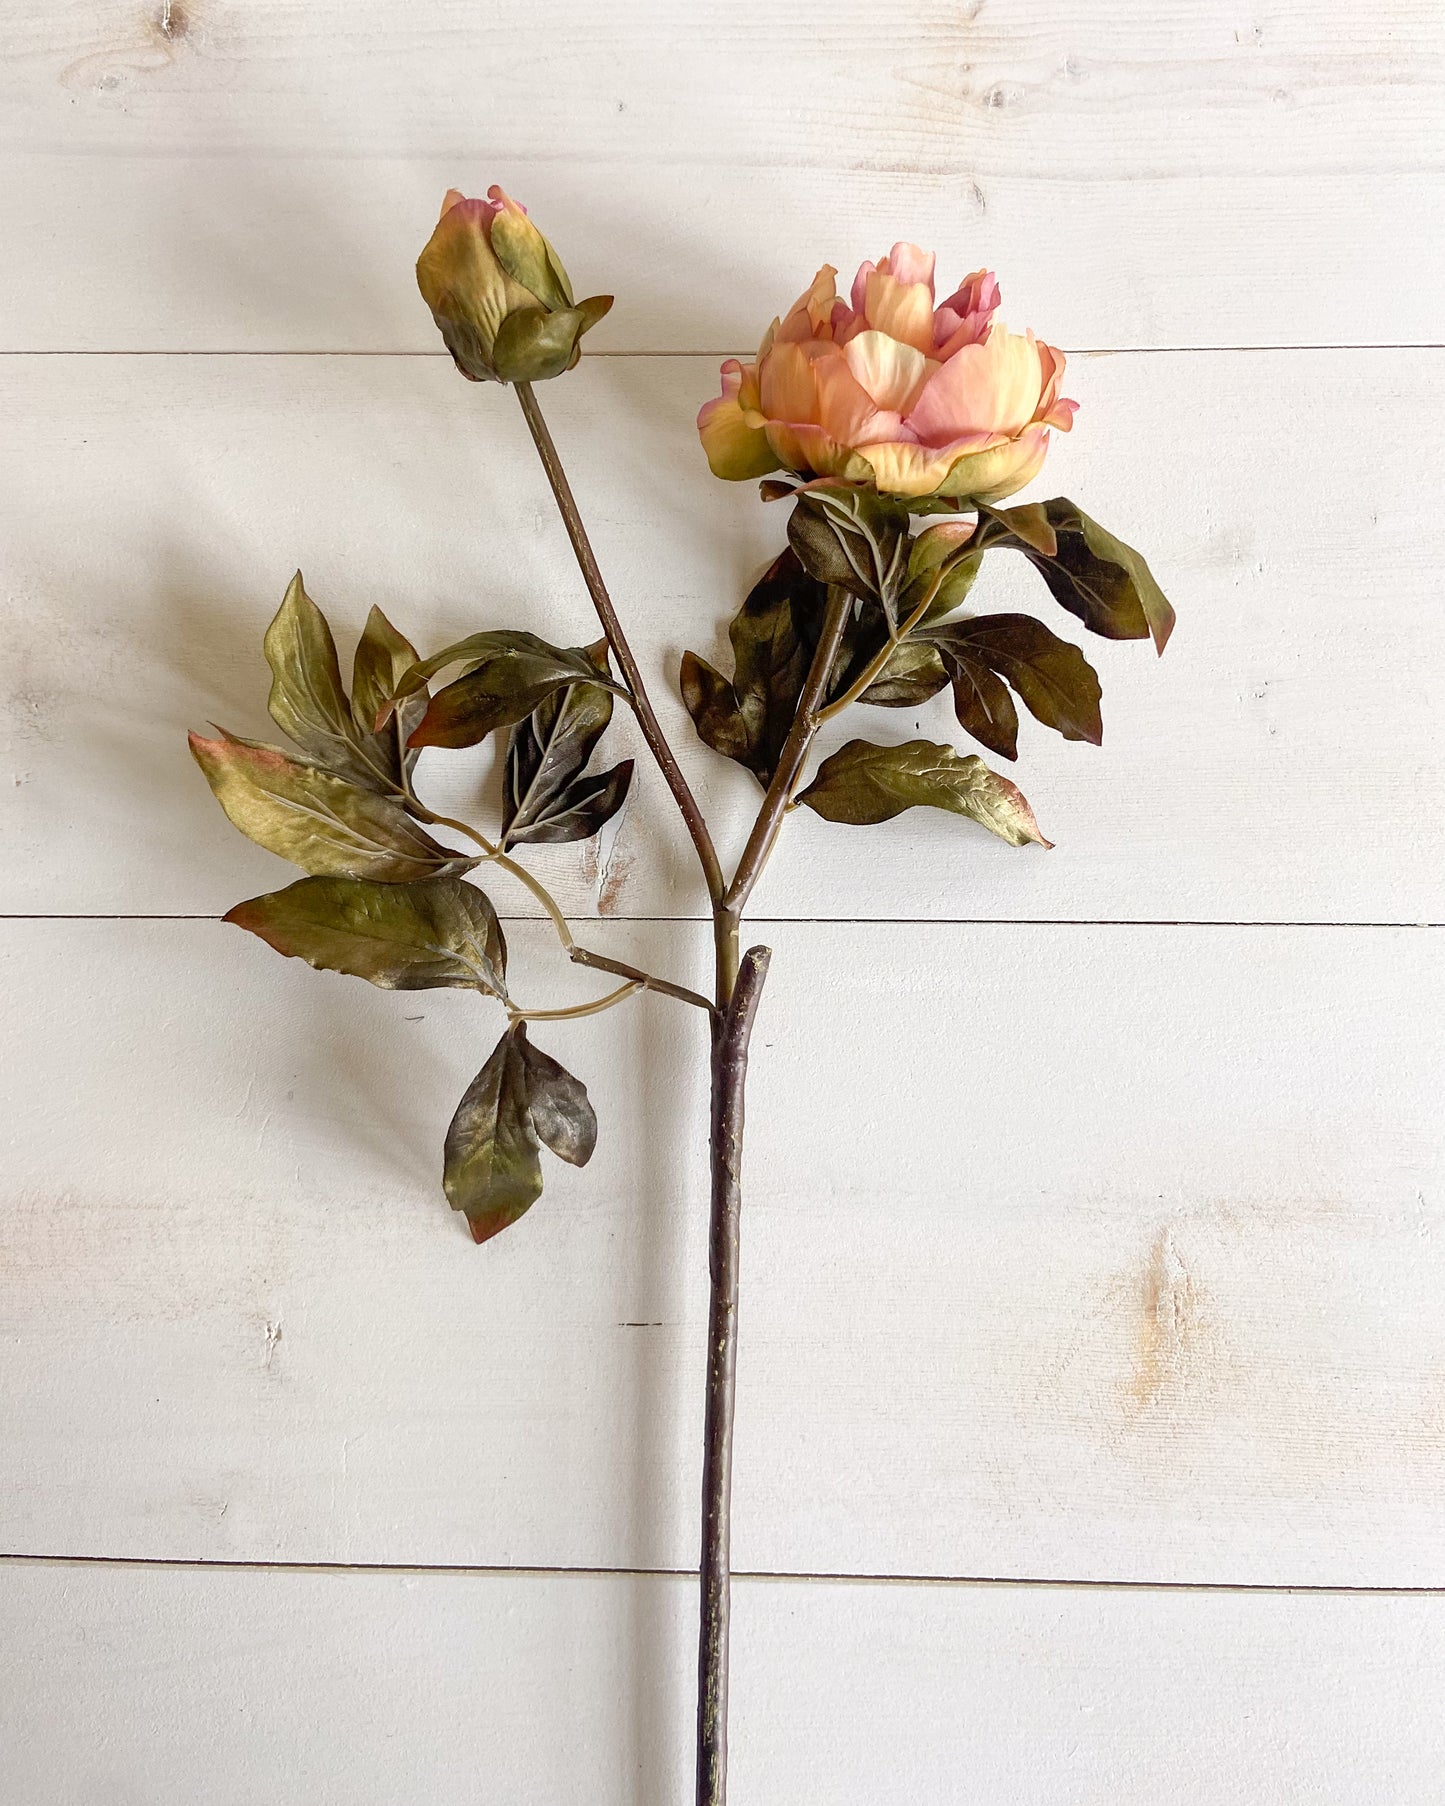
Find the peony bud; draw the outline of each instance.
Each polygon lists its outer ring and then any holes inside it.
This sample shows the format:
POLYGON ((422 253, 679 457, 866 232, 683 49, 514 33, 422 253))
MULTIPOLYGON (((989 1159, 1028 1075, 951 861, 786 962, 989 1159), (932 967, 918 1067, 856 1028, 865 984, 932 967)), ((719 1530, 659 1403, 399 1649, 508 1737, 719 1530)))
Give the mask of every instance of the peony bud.
POLYGON ((595 296, 576 303, 565 271, 553 248, 520 205, 494 185, 485 199, 470 199, 453 190, 447 192, 437 226, 416 264, 419 287, 457 367, 471 381, 538 382, 561 374, 579 361, 581 336, 600 320, 612 306, 611 296, 595 296))

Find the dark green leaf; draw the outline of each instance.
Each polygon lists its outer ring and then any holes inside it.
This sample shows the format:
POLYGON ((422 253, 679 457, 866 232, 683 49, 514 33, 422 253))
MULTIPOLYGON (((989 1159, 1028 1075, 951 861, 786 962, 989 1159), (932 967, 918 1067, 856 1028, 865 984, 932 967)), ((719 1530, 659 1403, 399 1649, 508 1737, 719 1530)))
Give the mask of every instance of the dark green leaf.
MULTIPOLYGON (((465 675, 494 661, 514 655, 523 657, 550 654, 560 660, 569 656, 527 630, 480 630, 413 664, 403 675, 396 688, 395 697, 400 698, 424 687, 430 679, 449 665, 460 665, 465 675)), ((584 669, 579 667, 574 675, 589 675, 598 681, 597 668, 584 669)), ((587 653, 577 653, 580 658, 587 660, 587 653)))
POLYGON ((585 1164, 594 1150, 597 1124, 584 1087, 558 1064, 529 1044, 525 1022, 517 1021, 506 1032, 464 1096, 448 1130, 445 1147, 444 1186, 453 1208, 465 1213, 475 1242, 482 1243, 517 1220, 542 1193, 542 1177, 539 1151, 542 1140, 561 1157, 578 1166, 585 1164))
MULTIPOLYGON (((1097 675, 1076 646, 1059 638, 1034 618, 1019 614, 1001 614, 978 617, 932 630, 928 637, 948 661, 981 666, 1007 680, 1036 718, 1068 739, 1101 744, 1100 688, 1097 675)), ((960 707, 960 719, 974 732, 960 707)), ((978 738, 1002 751, 980 733, 978 738)))
MULTIPOLYGON (((452 648, 452 657, 465 656, 471 669, 434 695, 419 726, 409 735, 408 746, 473 746, 497 729, 521 721, 557 690, 580 680, 618 690, 618 686, 600 675, 586 652, 580 648, 558 649, 527 633, 514 632, 493 637, 507 642, 477 656, 452 648)), ((477 647, 490 636, 479 635, 461 645, 477 647)), ((423 661, 412 673, 424 671, 436 661, 423 661)))
POLYGON ((680 673, 680 692, 700 738, 716 752, 745 765, 750 765, 753 753, 752 735, 742 712, 734 685, 707 661, 689 650, 682 654, 680 673))
POLYGON ((824 586, 805 572, 792 549, 782 552, 754 586, 728 629, 734 657, 734 676, 730 682, 705 661, 691 653, 683 655, 681 692, 701 738, 717 751, 749 768, 764 786, 770 779, 793 719, 810 664, 825 598, 824 586))
POLYGON ((228 818, 248 837, 312 874, 401 882, 436 876, 457 876, 474 867, 476 860, 458 857, 439 845, 392 799, 360 788, 310 762, 293 759, 279 749, 222 733, 214 740, 191 734, 191 750, 228 818))
POLYGON ((506 1032, 462 1098, 445 1138, 443 1185, 452 1208, 465 1213, 474 1241, 480 1244, 515 1222, 543 1191, 539 1143, 528 1105, 528 1078, 522 1048, 526 1040, 525 1023, 516 1022, 506 1032))
POLYGON ((624 805, 635 763, 628 758, 606 772, 585 775, 555 794, 527 824, 509 831, 506 844, 553 844, 583 840, 597 833, 624 805))
POLYGON ((914 806, 932 806, 973 819, 1014 846, 1031 842, 1048 846, 1039 831, 1032 810, 1015 785, 988 769, 976 755, 962 757, 948 747, 919 740, 887 748, 855 739, 822 763, 814 780, 798 800, 828 820, 859 825, 883 822, 914 806))
POLYGON ((350 713, 356 740, 382 764, 392 782, 399 787, 402 772, 411 773, 419 754, 406 748, 407 739, 423 717, 427 704, 425 687, 408 695, 392 712, 390 705, 397 685, 418 660, 414 647, 392 625, 379 607, 373 607, 355 652, 350 713), (377 724, 384 713, 388 718, 379 730, 377 724))
POLYGON ((989 543, 1015 544, 1037 567, 1058 603, 1082 620, 1089 630, 1109 639, 1151 638, 1161 654, 1174 627, 1175 615, 1141 555, 1100 526, 1064 497, 1040 505, 1056 537, 1056 551, 1052 557, 1018 534, 1003 534, 989 543))
POLYGON ((940 657, 952 685, 956 717, 970 735, 991 750, 1010 760, 1017 758, 1018 715, 1005 683, 966 646, 951 643, 938 645, 940 657))
POLYGON ((907 580, 910 543, 908 507, 864 490, 823 488, 804 492, 797 499, 789 523, 789 542, 808 574, 823 584, 840 586, 879 603, 888 619, 896 625, 899 617, 899 599, 907 580))
MULTIPOLYGON (((582 776, 595 747, 612 718, 612 692, 591 681, 555 690, 524 720, 512 727, 504 775, 502 821, 505 844, 571 841, 588 837, 621 807, 632 770, 631 761, 606 773, 582 776)), ((587 651, 603 673, 607 672, 605 642, 587 651)))
POLYGON ((863 691, 859 700, 872 705, 890 707, 916 707, 936 694, 948 684, 949 676, 937 648, 925 640, 910 637, 897 643, 880 675, 863 691))
POLYGON ((257 935, 283 954, 300 958, 316 968, 361 977, 384 989, 464 988, 486 991, 505 1001, 506 943, 494 907, 482 891, 454 877, 391 884, 341 877, 307 877, 282 890, 240 903, 224 919, 257 935))
POLYGON ((519 1041, 527 1077, 529 1110, 538 1137, 554 1154, 576 1167, 585 1166, 595 1150, 598 1128, 596 1117, 583 1084, 527 1039, 524 1031, 519 1041))

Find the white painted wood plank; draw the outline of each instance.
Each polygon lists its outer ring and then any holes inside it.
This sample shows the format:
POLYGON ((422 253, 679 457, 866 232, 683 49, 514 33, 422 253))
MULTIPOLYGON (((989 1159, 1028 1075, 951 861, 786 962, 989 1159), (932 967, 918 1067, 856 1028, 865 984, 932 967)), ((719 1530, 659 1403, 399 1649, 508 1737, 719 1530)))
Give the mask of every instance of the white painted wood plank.
POLYGON ((902 235, 937 244, 962 269, 997 263, 1011 308, 1066 345, 1092 346, 1436 340, 1445 183, 1441 167, 1445 26, 1434 0, 1399 0, 1347 14, 1329 0, 1244 9, 1228 0, 1184 0, 1163 11, 1148 0, 999 0, 944 10, 913 0, 888 8, 847 0, 791 24, 758 0, 709 5, 705 16, 650 0, 605 9, 562 0, 541 20, 527 0, 476 9, 463 0, 429 6, 423 21, 380 4, 247 5, 168 0, 164 11, 93 0, 0 18, 0 231, 11 251, 0 274, 0 349, 416 349, 434 344, 409 269, 445 187, 501 179, 534 205, 590 287, 616 287, 623 301, 597 341, 617 348, 698 350, 745 345, 822 260, 857 261, 902 235))
MULTIPOLYGON (((7 1564, 0 1571, 0 1702, 10 1797, 20 1806, 203 1799, 211 1806, 303 1798, 314 1806, 423 1806, 465 1799, 596 1802, 598 1806, 671 1806, 689 1791, 693 1586, 684 1579, 156 1569, 7 1564)), ((1445 1676, 1445 1600, 1430 1597, 740 1582, 735 1588, 732 1791, 752 1806, 928 1800, 1007 1802, 1011 1806, 1151 1806, 1166 1797, 1194 1806, 1434 1806, 1445 1743, 1437 1701, 1445 1676)))
MULTIPOLYGON (((1106 747, 1067 744, 1028 721, 1017 774, 1057 850, 1010 850, 969 825, 916 812, 866 834, 795 815, 756 903, 772 916, 1441 920, 1445 758, 1438 726, 1445 609, 1427 534, 1445 442, 1445 352, 1360 353, 1163 355, 1080 360, 1068 385, 1084 404, 1075 433, 1056 445, 1039 492, 1070 493, 1149 554, 1182 619, 1163 662, 1141 645, 1090 643, 1105 686, 1106 747)), ((0 558, 12 636, 0 673, 1 908, 35 912, 210 912, 280 882, 284 868, 229 830, 185 754, 182 729, 208 721, 266 733, 260 635, 295 564, 346 635, 378 601, 428 649, 479 626, 523 624, 568 642, 591 638, 596 626, 516 409, 500 390, 479 391, 438 360, 324 358, 0 359, 0 403, 11 426, 0 452, 11 523, 0 558)), ((740 848, 758 793, 750 780, 699 744, 671 688, 684 646, 725 658, 724 626, 751 577, 783 541, 784 515, 706 473, 691 419, 717 380, 711 360, 588 361, 546 397, 602 558, 672 731, 729 853, 740 848)), ((669 801, 646 765, 606 875, 589 848, 545 850, 540 862, 574 912, 696 914, 702 893, 669 801)), ((943 697, 920 713, 858 709, 840 731, 883 740, 959 734, 943 697)), ((980 609, 1023 606, 1074 632, 1026 566, 1000 559, 976 593, 980 609)), ((422 770, 452 814, 478 804, 478 768, 443 754, 422 770)))
MULTIPOLYGON (((1420 1585, 1445 1582, 1445 1325, 1439 1113, 1445 937, 1426 930, 793 926, 769 928, 776 952, 755 1055, 747 1178, 735 1551, 740 1567, 780 1571, 1420 1585)), ((0 1420, 0 1548, 9 1552, 681 1568, 694 1559, 706 1263, 701 1017, 660 1001, 536 1033, 594 1089, 603 1139, 585 1174, 549 1162, 548 1193, 525 1221, 479 1252, 444 1205, 436 1175, 445 1120, 499 1028, 494 1013, 455 993, 397 997, 317 974, 208 922, 5 924, 0 1060, 7 1075, 0 1328, 8 1353, 0 1420)), ((708 956, 702 927, 608 923, 590 931, 604 949, 700 979, 708 956)), ((543 1002, 589 994, 575 973, 560 987, 541 924, 514 931, 514 969, 543 1002)))

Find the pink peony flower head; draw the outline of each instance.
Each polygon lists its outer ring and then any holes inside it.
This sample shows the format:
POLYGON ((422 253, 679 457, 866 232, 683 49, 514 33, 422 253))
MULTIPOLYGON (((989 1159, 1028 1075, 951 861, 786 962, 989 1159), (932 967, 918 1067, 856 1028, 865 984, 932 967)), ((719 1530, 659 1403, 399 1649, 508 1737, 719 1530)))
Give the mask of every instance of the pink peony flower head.
POLYGON ((722 365, 722 394, 701 409, 697 425, 712 471, 723 479, 742 480, 785 469, 800 477, 864 485, 900 499, 996 502, 1024 487, 1042 467, 1051 428, 1069 431, 1078 404, 1059 396, 1065 356, 1033 336, 1013 333, 994 318, 1001 297, 992 272, 975 271, 942 303, 934 305, 934 256, 901 242, 883 259, 861 265, 846 302, 835 293, 836 270, 826 264, 785 317, 768 328, 753 363, 730 359, 722 365))

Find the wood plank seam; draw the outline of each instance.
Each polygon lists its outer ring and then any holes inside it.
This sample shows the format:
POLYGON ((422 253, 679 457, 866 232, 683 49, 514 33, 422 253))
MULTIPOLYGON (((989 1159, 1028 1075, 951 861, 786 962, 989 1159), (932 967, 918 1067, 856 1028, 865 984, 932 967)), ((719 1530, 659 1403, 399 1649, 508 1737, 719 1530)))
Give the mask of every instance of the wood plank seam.
MULTIPOLYGON (((733 1571, 733 1581, 754 1584, 816 1583, 821 1585, 1078 1590, 1171 1594, 1298 1594, 1336 1596, 1445 1597, 1445 1586, 1234 1583, 1081 1578, 1051 1575, 1028 1576, 750 1569, 733 1571)), ((0 1552, 0 1563, 129 1569, 191 1569, 277 1573, 454 1575, 472 1577, 693 1579, 697 1571, 689 1568, 588 1565, 543 1565, 313 1562, 0 1552)))

